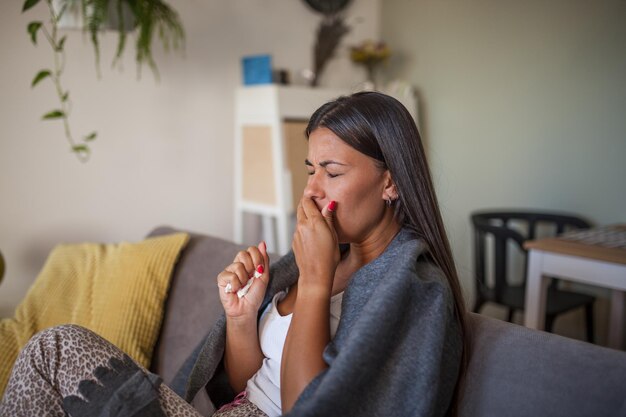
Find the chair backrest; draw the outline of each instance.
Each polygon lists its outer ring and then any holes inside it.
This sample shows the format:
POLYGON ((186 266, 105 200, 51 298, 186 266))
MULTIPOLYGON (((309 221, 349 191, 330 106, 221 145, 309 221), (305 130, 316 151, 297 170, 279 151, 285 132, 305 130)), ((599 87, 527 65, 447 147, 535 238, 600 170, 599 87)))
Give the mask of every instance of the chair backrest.
MULTIPOLYGON (((558 235, 572 229, 588 228, 592 225, 584 219, 570 214, 527 211, 490 211, 473 212, 471 219, 474 230, 474 263, 477 286, 488 287, 487 278, 487 260, 491 260, 493 264, 493 271, 495 284, 494 288, 496 301, 501 300, 502 294, 509 282, 507 275, 509 258, 508 253, 509 242, 514 242, 522 253, 526 253, 523 247, 524 240, 532 240, 539 237, 538 233, 539 229, 549 232, 551 236, 558 235), (488 236, 493 238, 493 255, 489 257, 486 244, 488 236)), ((526 271, 524 270, 522 276, 525 282, 526 271)), ((526 268, 526 259, 524 259, 524 268, 526 268)))

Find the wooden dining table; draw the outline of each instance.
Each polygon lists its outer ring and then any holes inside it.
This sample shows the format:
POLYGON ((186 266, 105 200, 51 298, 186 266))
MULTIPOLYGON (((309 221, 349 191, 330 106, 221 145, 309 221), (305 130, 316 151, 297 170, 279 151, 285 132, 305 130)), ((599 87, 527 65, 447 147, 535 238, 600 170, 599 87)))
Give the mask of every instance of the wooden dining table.
POLYGON ((545 308, 549 282, 552 277, 611 289, 611 302, 607 346, 618 349, 624 349, 624 325, 626 297, 626 224, 617 224, 567 233, 553 238, 543 238, 525 242, 524 246, 529 252, 529 261, 526 280, 526 293, 524 323, 526 327, 543 330, 545 323, 545 308))

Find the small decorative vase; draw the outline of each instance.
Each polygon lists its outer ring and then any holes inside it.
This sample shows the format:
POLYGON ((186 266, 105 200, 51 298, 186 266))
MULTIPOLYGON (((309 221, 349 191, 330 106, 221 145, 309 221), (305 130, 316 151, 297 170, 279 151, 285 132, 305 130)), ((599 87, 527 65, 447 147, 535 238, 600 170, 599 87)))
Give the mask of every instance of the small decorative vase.
POLYGON ((370 85, 371 85, 371 90, 373 91, 377 89, 376 80, 375 76, 376 64, 372 62, 367 62, 365 66, 367 73, 367 79, 365 83, 365 84, 370 85))

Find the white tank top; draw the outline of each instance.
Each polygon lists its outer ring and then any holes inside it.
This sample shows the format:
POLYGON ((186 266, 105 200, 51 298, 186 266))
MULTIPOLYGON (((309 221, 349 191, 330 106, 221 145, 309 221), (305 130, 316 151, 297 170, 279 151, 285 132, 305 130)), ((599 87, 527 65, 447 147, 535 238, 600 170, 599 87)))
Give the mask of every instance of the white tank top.
MULTIPOLYGON (((270 417, 280 416, 282 413, 280 393, 280 372, 283 347, 293 314, 281 316, 276 305, 288 294, 284 291, 276 294, 261 316, 259 324, 259 335, 261 350, 265 357, 261 367, 248 381, 246 389, 249 400, 270 417)), ((340 317, 343 292, 332 296, 330 304, 330 334, 332 339, 336 332, 340 317)))

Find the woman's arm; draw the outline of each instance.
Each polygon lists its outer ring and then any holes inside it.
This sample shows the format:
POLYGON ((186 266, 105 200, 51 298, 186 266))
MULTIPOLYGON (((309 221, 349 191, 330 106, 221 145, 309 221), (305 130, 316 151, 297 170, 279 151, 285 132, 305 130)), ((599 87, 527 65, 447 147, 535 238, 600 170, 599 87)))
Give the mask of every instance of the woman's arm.
POLYGON ((260 369, 264 357, 261 350, 258 335, 256 316, 251 320, 227 318, 226 325, 226 342, 224 360, 225 369, 229 379, 231 387, 237 392, 241 392, 245 389, 247 381, 260 369))
POLYGON ((283 413, 290 410, 306 386, 322 371, 328 367, 321 356, 330 339, 330 301, 335 273, 340 257, 337 235, 333 223, 333 212, 336 206, 336 202, 331 202, 320 211, 311 199, 305 196, 301 200, 297 210, 297 225, 292 244, 293 250, 300 273, 292 319, 283 350, 281 369, 281 400, 283 413))
POLYGON ((220 299, 224 308, 226 317, 226 339, 224 359, 225 368, 231 387, 237 392, 244 390, 247 382, 260 368, 264 357, 259 343, 257 321, 258 311, 263 300, 269 280, 269 260, 265 243, 261 242, 257 247, 251 247, 244 251, 239 252, 232 264, 227 267, 217 277, 220 299), (253 280, 247 293, 241 296, 236 292, 247 284, 249 280, 253 280), (254 278, 255 270, 262 275, 258 278, 254 278))
POLYGON ((330 292, 318 291, 308 291, 304 288, 299 287, 290 327, 287 335, 283 351, 281 371, 281 400, 283 413, 290 410, 306 386, 322 371, 328 367, 322 356, 324 350, 330 340, 330 292))

